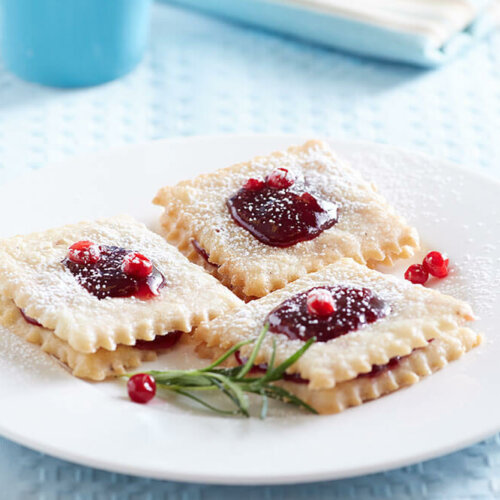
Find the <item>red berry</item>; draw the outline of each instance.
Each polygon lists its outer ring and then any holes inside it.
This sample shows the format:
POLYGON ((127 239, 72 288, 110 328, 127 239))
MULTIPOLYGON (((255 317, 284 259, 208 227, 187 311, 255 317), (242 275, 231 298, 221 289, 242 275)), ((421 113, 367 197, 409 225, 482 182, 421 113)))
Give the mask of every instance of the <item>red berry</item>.
POLYGON ((335 312, 335 302, 332 295, 330 291, 325 289, 314 289, 309 292, 307 296, 307 304, 308 312, 311 314, 324 317, 329 316, 335 312))
POLYGON ((277 189, 282 189, 287 188, 293 185, 295 181, 290 173, 287 169, 283 168, 277 168, 269 174, 266 178, 266 182, 269 187, 277 189))
POLYGON ((90 264, 98 262, 100 258, 100 249, 98 245, 92 242, 84 240, 86 241, 80 241, 75 243, 69 247, 68 256, 69 260, 75 263, 82 264, 90 264))
POLYGON ((436 251, 432 251, 427 254, 423 261, 423 266, 428 273, 438 278, 445 278, 448 274, 448 268, 449 260, 447 256, 440 253, 436 251))
POLYGON ((310 203, 316 202, 316 200, 314 197, 314 196, 307 192, 304 192, 304 193, 300 195, 300 199, 305 203, 309 204, 310 203))
POLYGON ((252 191, 256 191, 261 189, 265 186, 265 182, 263 180, 255 178, 249 178, 243 186, 243 189, 252 191))
POLYGON ((156 383, 154 378, 148 374, 142 373, 133 375, 128 381, 127 384, 128 393, 131 400, 137 403, 144 404, 152 400, 156 393, 156 383))
POLYGON ((137 278, 144 278, 148 276, 152 273, 153 267, 151 262, 148 258, 141 254, 137 252, 132 253, 128 254, 124 257, 122 268, 125 273, 130 276, 137 278))
POLYGON ((418 264, 413 265, 409 266, 404 275, 405 278, 414 284, 424 284, 428 279, 428 273, 426 269, 422 265, 418 264))

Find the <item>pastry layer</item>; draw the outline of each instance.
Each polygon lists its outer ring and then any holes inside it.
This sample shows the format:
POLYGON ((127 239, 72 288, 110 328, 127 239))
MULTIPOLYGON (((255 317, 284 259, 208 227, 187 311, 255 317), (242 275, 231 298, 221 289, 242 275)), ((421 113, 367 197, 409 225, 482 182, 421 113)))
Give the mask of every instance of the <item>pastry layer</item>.
MULTIPOLYGON (((456 333, 465 323, 473 318, 472 310, 466 303, 433 290, 371 270, 348 259, 342 259, 317 272, 309 274, 260 299, 249 302, 236 311, 223 315, 208 323, 203 324, 194 331, 195 341, 204 342, 210 347, 216 346, 226 349, 243 340, 256 337, 262 329, 267 314, 284 301, 296 294, 318 286, 338 285, 368 288, 386 302, 391 309, 388 315, 356 330, 326 342, 316 342, 291 368, 291 372, 300 374, 302 378, 310 380, 310 389, 331 389, 339 383, 354 379, 360 374, 370 372, 373 365, 386 365, 394 356, 406 356, 415 349, 427 346, 429 340, 439 337, 451 344, 459 344, 456 333)), ((303 344, 301 340, 290 340, 286 335, 269 333, 266 337, 256 362, 265 363, 269 361, 272 350, 272 337, 277 341, 276 363, 282 362, 303 344)), ((243 356, 247 356, 252 346, 242 347, 243 356)))
POLYGON ((137 339, 149 340, 172 331, 190 332, 193 327, 241 304, 240 300, 211 276, 189 261, 175 248, 165 242, 163 238, 128 216, 118 216, 91 222, 84 222, 25 236, 17 236, 0 241, 0 294, 10 299, 30 317, 35 319, 78 352, 91 353, 101 348, 113 351, 120 345, 134 345, 137 339), (165 276, 166 284, 161 290, 159 296, 149 300, 141 300, 134 298, 107 298, 100 300, 85 290, 61 263, 67 253, 69 246, 78 240, 90 240, 98 244, 119 246, 146 255, 165 276))
MULTIPOLYGON (((357 406, 367 401, 373 400, 407 386, 415 384, 423 378, 437 371, 458 358, 481 342, 481 336, 468 328, 459 327, 453 332, 449 332, 454 340, 450 342, 450 336, 438 337, 424 347, 415 349, 408 355, 400 360, 396 366, 376 375, 362 375, 348 381, 339 383, 334 388, 314 390, 306 384, 302 384, 284 381, 277 383, 313 407, 321 414, 338 413, 350 407, 357 406)), ((214 359, 223 353, 221 349, 210 348, 205 344, 199 344, 196 349, 200 357, 214 359)))
POLYGON ((156 351, 136 349, 130 346, 118 346, 114 352, 101 349, 94 353, 86 354, 76 351, 65 342, 56 336, 49 329, 30 324, 24 319, 19 310, 10 299, 0 297, 0 325, 6 328, 11 332, 29 342, 38 345, 46 353, 53 356, 69 368, 73 375, 77 377, 97 381, 103 380, 109 377, 122 375, 128 371, 139 367, 142 362, 156 360, 156 351))
POLYGON ((350 407, 357 406, 367 401, 373 400, 395 391, 403 387, 415 384, 425 377, 437 371, 458 358, 481 342, 481 336, 477 334, 468 328, 458 328, 455 332, 455 341, 451 342, 449 336, 435 339, 425 347, 415 350, 405 358, 401 360, 397 366, 375 376, 362 376, 339 384, 333 388, 320 390, 310 390, 306 385, 289 382, 281 383, 285 388, 312 406, 321 414, 338 413, 350 407))
POLYGON ((261 297, 308 273, 316 271, 342 257, 350 257, 363 264, 373 265, 379 262, 390 264, 394 259, 409 257, 418 246, 418 236, 415 229, 409 226, 376 190, 357 173, 337 159, 326 144, 320 141, 310 141, 299 147, 292 147, 284 152, 278 152, 208 174, 161 189, 153 201, 165 208, 161 221, 166 239, 177 247, 194 262, 201 263, 190 242, 195 239, 208 254, 210 262, 219 267, 204 267, 241 297, 261 297), (251 177, 263 178, 277 167, 283 167, 306 176, 308 182, 320 196, 339 205, 339 221, 312 240, 301 242, 285 249, 264 245, 232 220, 225 202, 251 177))

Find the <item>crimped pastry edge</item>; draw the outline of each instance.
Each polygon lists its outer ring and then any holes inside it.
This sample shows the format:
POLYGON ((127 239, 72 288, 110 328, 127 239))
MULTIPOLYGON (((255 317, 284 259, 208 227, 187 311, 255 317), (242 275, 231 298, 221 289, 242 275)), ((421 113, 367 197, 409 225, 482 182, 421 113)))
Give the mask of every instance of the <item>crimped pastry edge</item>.
MULTIPOLYGON (((301 146, 292 146, 283 152, 279 151, 225 168, 211 174, 204 174, 192 180, 182 181, 176 186, 167 186, 161 189, 153 200, 156 204, 164 206, 165 210, 160 220, 163 228, 163 236, 193 262, 201 265, 241 298, 245 300, 264 296, 309 273, 314 272, 342 257, 349 257, 362 264, 372 267, 378 264, 392 265, 395 260, 412 256, 419 245, 419 239, 415 228, 409 226, 371 185, 365 182, 362 191, 371 193, 373 201, 384 215, 387 224, 391 224, 393 235, 389 238, 372 239, 361 242, 347 231, 337 232, 334 227, 332 231, 327 230, 316 238, 319 252, 307 252, 298 262, 296 258, 285 263, 286 250, 282 259, 272 263, 273 267, 279 267, 279 273, 269 267, 266 272, 256 273, 254 269, 247 269, 239 259, 226 259, 224 254, 227 250, 214 247, 209 229, 184 209, 181 202, 169 203, 174 200, 178 189, 194 189, 197 183, 209 178, 216 179, 237 173, 243 168, 248 170, 252 164, 257 164, 282 157, 287 154, 299 154, 317 149, 330 156, 334 163, 339 163, 326 143, 312 139, 301 146), (190 250, 193 238, 210 254, 210 261, 218 265, 217 269, 212 269, 190 250)), ((343 164, 341 168, 361 181, 361 177, 348 166, 343 164)), ((248 234, 249 240, 254 238, 248 234)), ((178 195, 183 198, 183 194, 178 195)))
MULTIPOLYGON (((190 332, 196 325, 214 318, 220 313, 240 305, 240 300, 211 276, 189 261, 174 247, 166 243, 163 238, 129 216, 122 215, 68 225, 37 233, 0 240, 0 294, 13 300, 16 305, 78 352, 91 353, 101 348, 114 351, 118 345, 134 345, 137 340, 149 340, 172 331, 190 332), (151 257, 166 277, 168 283, 160 292, 160 296, 148 301, 127 298, 98 300, 81 287, 74 278, 64 271, 60 263, 70 244, 79 239, 95 239, 101 243, 128 246, 151 257), (54 289, 50 301, 34 298, 32 279, 43 279, 54 289), (42 248, 33 255, 25 248, 31 243, 42 248), (55 295, 62 289, 66 294, 62 297, 55 295), (57 299, 57 308, 53 303, 57 299)), ((44 287, 38 284, 39 295, 44 287)))
POLYGON ((123 375, 128 371, 137 368, 144 362, 157 360, 157 353, 152 350, 143 350, 128 346, 119 345, 115 351, 109 351, 101 349, 94 353, 81 353, 75 350, 68 344, 56 336, 48 329, 28 323, 22 316, 19 310, 12 301, 0 296, 0 325, 19 337, 31 343, 39 346, 42 351, 52 356, 63 364, 76 377, 96 381, 101 381, 107 378, 123 375))
MULTIPOLYGON (((456 330, 454 337, 456 342, 450 342, 450 337, 436 338, 424 347, 414 349, 411 353, 401 360, 397 366, 374 376, 364 375, 348 381, 342 382, 329 389, 312 389, 310 385, 284 381, 276 382, 281 386, 311 406, 320 414, 328 414, 339 413, 350 407, 358 406, 364 403, 381 397, 413 384, 443 368, 451 362, 458 359, 466 352, 479 345, 482 341, 482 336, 469 328, 461 327, 456 330)), ((223 350, 219 348, 208 347, 205 343, 201 343, 196 346, 195 350, 200 357, 213 359, 221 355, 223 350)), ((236 361, 232 359, 228 364, 234 366, 236 361)))

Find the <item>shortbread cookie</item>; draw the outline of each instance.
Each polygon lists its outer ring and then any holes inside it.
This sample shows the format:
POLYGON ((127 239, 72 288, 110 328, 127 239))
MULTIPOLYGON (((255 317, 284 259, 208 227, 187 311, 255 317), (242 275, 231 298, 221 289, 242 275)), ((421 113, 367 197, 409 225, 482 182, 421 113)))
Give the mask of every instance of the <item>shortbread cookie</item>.
POLYGON ((17 236, 0 241, 0 295, 13 301, 24 313, 80 353, 94 353, 101 349, 113 351, 120 345, 134 345, 137 340, 151 341, 157 337, 174 331, 189 332, 196 325, 240 305, 240 300, 207 273, 189 261, 161 237, 126 215, 71 225, 25 236, 17 236))
POLYGON ((119 345, 115 351, 100 349, 93 353, 81 353, 76 351, 65 342, 56 336, 51 331, 26 320, 20 311, 11 300, 0 297, 0 325, 6 328, 11 332, 29 342, 40 346, 42 351, 54 357, 64 365, 68 367, 74 376, 97 381, 103 380, 109 377, 122 375, 128 371, 139 367, 142 362, 152 361, 157 358, 156 352, 153 348, 154 342, 147 342, 152 345, 150 349, 140 349, 130 346, 119 345))
POLYGON ((320 414, 338 413, 350 407, 357 406, 367 401, 373 400, 407 386, 415 384, 423 378, 439 370, 452 361, 457 359, 481 342, 481 336, 477 334, 468 328, 458 328, 452 342, 449 336, 443 338, 437 337, 425 347, 416 349, 406 356, 393 358, 386 366, 377 365, 369 374, 362 374, 351 380, 341 383, 330 389, 310 390, 306 384, 284 381, 281 385, 317 410, 320 414))
MULTIPOLYGON (((455 339, 451 342, 449 337, 442 338, 437 336, 424 347, 414 349, 409 355, 393 357, 386 365, 374 365, 369 373, 359 374, 356 378, 340 383, 329 389, 312 390, 306 380, 295 374, 286 377, 289 379, 277 383, 311 406, 321 414, 337 413, 346 409, 383 396, 402 388, 416 383, 423 378, 439 370, 452 361, 457 359, 481 342, 481 337, 470 329, 462 327, 456 330, 455 339)), ((195 347, 198 354, 201 358, 215 359, 224 353, 221 348, 209 348, 204 342, 195 347)), ((230 366, 237 365, 238 360, 233 357, 226 364, 230 366)))
MULTIPOLYGON (((268 363, 271 357, 273 340, 277 341, 276 363, 282 362, 297 350, 308 339, 315 336, 317 341, 289 370, 289 374, 295 374, 308 381, 308 390, 330 390, 373 370, 375 366, 385 366, 395 359, 409 356, 408 360, 421 358, 421 354, 413 354, 434 344, 445 351, 439 363, 429 362, 433 367, 455 358, 479 342, 479 336, 463 325, 473 319, 472 309, 465 303, 430 289, 371 270, 348 259, 342 259, 316 272, 309 274, 262 298, 248 303, 239 309, 200 326, 195 330, 193 340, 214 347, 226 349, 241 341, 257 337, 266 323, 270 328, 257 357, 256 364, 268 363)), ((241 349, 241 357, 247 357, 253 346, 247 345, 241 349)), ((378 386, 370 394, 388 392, 386 387, 378 386)), ((413 368, 417 376, 425 374, 421 369, 413 368)))
POLYGON ((325 143, 318 141, 309 141, 303 145, 262 157, 186 181, 162 188, 154 199, 155 203, 165 208, 161 221, 166 239, 175 245, 191 260, 202 265, 242 298, 261 297, 308 273, 316 271, 342 257, 351 257, 360 263, 372 266, 378 263, 390 264, 394 259, 409 257, 418 246, 418 237, 415 229, 409 226, 374 188, 349 167, 337 159, 325 143))

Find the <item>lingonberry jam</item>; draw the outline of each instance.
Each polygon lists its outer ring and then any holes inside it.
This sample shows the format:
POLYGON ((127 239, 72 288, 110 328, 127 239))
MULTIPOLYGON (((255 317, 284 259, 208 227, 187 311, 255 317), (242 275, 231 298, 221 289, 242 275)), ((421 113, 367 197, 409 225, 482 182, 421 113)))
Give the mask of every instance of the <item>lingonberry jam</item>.
POLYGON ((372 365, 371 371, 366 373, 360 374, 356 378, 367 377, 371 377, 369 378, 375 377, 390 370, 398 367, 401 361, 409 356, 396 356, 391 358, 387 364, 383 365, 376 365, 378 364, 372 365))
MULTIPOLYGON (((375 377, 390 370, 397 368, 401 362, 408 358, 413 352, 423 348, 415 348, 410 354, 402 356, 395 356, 391 358, 387 364, 381 365, 372 365, 372 368, 370 372, 359 374, 357 378, 364 377, 375 377)), ((435 340, 433 339, 429 339, 428 342, 431 343, 435 340)))
POLYGON ((149 275, 140 277, 126 273, 124 269, 124 258, 135 252, 120 247, 100 245, 99 261, 87 263, 75 262, 69 254, 61 263, 73 274, 81 286, 99 299, 110 297, 136 297, 142 299, 147 299, 158 295, 160 290, 165 284, 165 278, 153 264, 149 275))
MULTIPOLYGON (((308 384, 309 380, 303 378, 297 373, 290 374, 286 373, 282 376, 284 380, 297 383, 308 384)), ((257 365, 253 365, 250 371, 250 374, 258 374, 258 373, 262 374, 267 372, 268 366, 265 362, 257 365)), ((249 360, 241 356, 240 351, 235 351, 235 358, 238 364, 241 365, 245 364, 249 360)))
POLYGON ((19 308, 19 310, 22 316, 26 322, 32 325, 42 327, 42 325, 36 320, 30 317, 25 314, 24 310, 19 308))
POLYGON ((266 178, 266 182, 251 178, 243 187, 227 200, 227 205, 230 213, 235 222, 248 231, 261 242, 270 246, 283 247, 288 247, 300 242, 313 239, 325 230, 333 226, 338 221, 338 206, 331 202, 321 199, 317 194, 313 194, 306 181, 301 178, 291 179, 287 170, 287 175, 272 173, 266 178))
POLYGON ((305 341, 313 337, 319 342, 325 342, 358 329, 364 325, 375 321, 386 316, 390 311, 389 305, 370 290, 365 288, 342 286, 328 286, 319 288, 329 290, 335 302, 335 309, 330 315, 320 316, 313 314, 308 310, 307 298, 312 289, 298 294, 283 302, 268 315, 266 319, 270 326, 269 331, 273 333, 284 334, 293 340, 297 339, 305 341))
POLYGON ((200 244, 196 239, 192 239, 191 242, 192 245, 195 250, 206 262, 208 264, 215 267, 219 267, 218 265, 213 263, 209 261, 209 257, 210 257, 208 253, 200 244))
POLYGON ((137 341, 134 347, 141 350, 161 350, 168 349, 174 346, 180 339, 183 333, 179 331, 175 331, 161 336, 157 336, 153 341, 139 340, 137 341))

